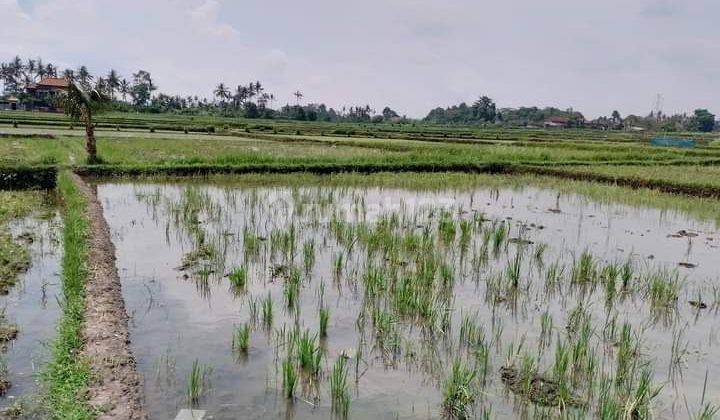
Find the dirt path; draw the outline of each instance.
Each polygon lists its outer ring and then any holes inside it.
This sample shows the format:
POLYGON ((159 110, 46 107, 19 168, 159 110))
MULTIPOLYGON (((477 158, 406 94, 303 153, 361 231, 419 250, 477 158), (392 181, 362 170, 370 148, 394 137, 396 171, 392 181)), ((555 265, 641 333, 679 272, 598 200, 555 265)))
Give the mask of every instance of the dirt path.
POLYGON ((121 291, 121 285, 115 262, 115 248, 111 241, 110 230, 103 216, 103 211, 97 197, 95 188, 88 185, 77 175, 73 175, 75 183, 88 199, 88 214, 90 221, 89 273, 86 286, 86 302, 84 336, 85 342, 83 354, 91 362, 92 376, 89 391, 89 403, 101 412, 97 419, 143 419, 148 418, 142 406, 142 385, 136 369, 135 361, 129 346, 128 316, 126 312, 121 291))

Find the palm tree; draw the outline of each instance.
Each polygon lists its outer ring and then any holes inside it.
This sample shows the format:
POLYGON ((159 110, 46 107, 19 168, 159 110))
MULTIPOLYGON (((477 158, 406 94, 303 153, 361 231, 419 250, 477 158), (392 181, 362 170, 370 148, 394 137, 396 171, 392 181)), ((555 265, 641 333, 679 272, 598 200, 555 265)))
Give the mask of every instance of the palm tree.
POLYGON ((77 74, 77 78, 80 84, 81 85, 85 88, 89 87, 90 86, 90 82, 92 79, 92 77, 89 72, 86 66, 82 65, 78 70, 77 74))
POLYGON ((224 104, 225 100, 229 98, 230 96, 230 92, 228 88, 223 84, 225 83, 219 83, 214 91, 214 95, 220 100, 221 104, 224 104))
POLYGON ((299 107, 300 101, 303 97, 304 96, 301 91, 298 90, 292 94, 296 97, 297 104, 299 107))
POLYGON ((126 98, 129 93, 130 93, 131 87, 130 83, 125 79, 123 78, 119 83, 118 90, 119 88, 119 92, 122 96, 123 101, 126 102, 126 98))
POLYGON ((68 88, 64 95, 60 96, 59 101, 64 110, 65 114, 74 120, 81 122, 85 125, 86 137, 86 149, 88 156, 88 163, 92 164, 100 162, 97 153, 97 148, 92 119, 92 115, 101 111, 109 99, 103 92, 97 89, 86 89, 70 80, 68 88))
POLYGON ((68 79, 66 80, 73 81, 75 78, 75 74, 74 70, 70 69, 65 69, 63 72, 63 78, 68 79))
POLYGON ((111 69, 107 77, 106 82, 107 87, 110 94, 111 98, 114 98, 115 91, 119 88, 120 84, 119 76, 115 70, 111 69))

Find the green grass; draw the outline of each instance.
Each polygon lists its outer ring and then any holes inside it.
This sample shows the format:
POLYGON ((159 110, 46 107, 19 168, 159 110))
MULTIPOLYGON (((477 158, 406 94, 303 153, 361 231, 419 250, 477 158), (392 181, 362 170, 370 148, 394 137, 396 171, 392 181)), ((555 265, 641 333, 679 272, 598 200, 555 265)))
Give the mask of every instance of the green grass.
POLYGON ((597 174, 617 178, 630 178, 642 181, 661 181, 666 182, 672 185, 689 186, 704 188, 710 187, 720 189, 720 166, 693 165, 671 166, 642 166, 613 165, 609 166, 596 166, 567 168, 568 171, 579 173, 597 174))
POLYGON ((95 417, 84 396, 90 379, 89 365, 78 355, 83 345, 82 332, 84 320, 84 288, 88 273, 87 267, 88 237, 87 202, 72 180, 69 173, 64 172, 59 175, 58 186, 63 202, 62 212, 64 253, 62 263, 62 314, 57 331, 57 336, 51 347, 51 359, 41 375, 46 389, 45 405, 51 417, 57 419, 90 419, 95 417))
MULTIPOLYGON (((478 127, 380 124, 342 124, 288 121, 256 121, 209 116, 153 115, 111 113, 99 117, 97 133, 99 153, 106 165, 92 170, 108 175, 149 174, 165 171, 187 174, 198 172, 236 171, 293 172, 305 170, 318 171, 442 171, 475 172, 495 168, 499 170, 546 170, 552 175, 594 176, 605 182, 620 181, 633 186, 645 186, 672 191, 674 185, 681 193, 712 197, 720 195, 720 150, 715 135, 692 133, 701 146, 689 149, 650 147, 650 133, 599 132, 590 130, 484 129, 478 127), (209 125, 217 128, 214 133, 183 132, 184 128, 203 130, 209 125)), ((83 131, 76 127, 70 131, 68 120, 63 116, 52 114, 0 112, 0 133, 7 133, 9 137, 0 137, 0 166, 12 166, 45 164, 80 165, 85 161, 83 131), (11 128, 10 121, 19 120, 20 128, 11 128)))

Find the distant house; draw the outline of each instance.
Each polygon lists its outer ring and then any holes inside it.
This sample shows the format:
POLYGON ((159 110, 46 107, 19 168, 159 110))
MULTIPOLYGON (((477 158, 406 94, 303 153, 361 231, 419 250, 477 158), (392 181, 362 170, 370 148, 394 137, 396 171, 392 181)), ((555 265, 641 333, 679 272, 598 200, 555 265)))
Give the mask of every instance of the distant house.
POLYGON ((64 78, 44 78, 39 81, 31 84, 26 87, 26 92, 31 99, 25 109, 52 112, 57 112, 62 111, 56 105, 55 100, 57 96, 68 89, 69 85, 69 81, 64 78))
POLYGON ((569 119, 561 117, 554 117, 547 120, 543 124, 545 128, 558 128, 567 127, 569 124, 569 119))
POLYGON ((17 97, 12 96, 4 98, 0 98, 0 110, 17 110, 19 101, 17 97))

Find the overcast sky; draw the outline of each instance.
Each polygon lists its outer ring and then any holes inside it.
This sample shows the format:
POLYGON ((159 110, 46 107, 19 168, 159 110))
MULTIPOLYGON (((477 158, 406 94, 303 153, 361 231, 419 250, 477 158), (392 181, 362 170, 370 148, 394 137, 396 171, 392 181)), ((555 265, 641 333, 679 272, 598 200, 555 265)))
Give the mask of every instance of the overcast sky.
POLYGON ((706 107, 720 114, 720 0, 329 0, 267 0, 261 1, 195 0, 0 0, 0 59, 6 61, 14 55, 40 57, 65 67, 85 64, 95 73, 114 68, 127 77, 139 68, 150 71, 163 93, 210 95, 218 81, 232 86, 258 79, 284 103, 297 88, 304 92, 306 101, 338 106, 369 103, 379 110, 386 104, 411 117, 423 116, 432 108, 472 100, 480 94, 488 94, 502 107, 528 105, 572 107, 591 117, 608 114, 617 107, 622 114, 650 112, 657 93, 663 93, 665 113, 680 112, 706 107))

